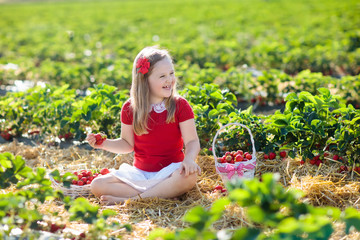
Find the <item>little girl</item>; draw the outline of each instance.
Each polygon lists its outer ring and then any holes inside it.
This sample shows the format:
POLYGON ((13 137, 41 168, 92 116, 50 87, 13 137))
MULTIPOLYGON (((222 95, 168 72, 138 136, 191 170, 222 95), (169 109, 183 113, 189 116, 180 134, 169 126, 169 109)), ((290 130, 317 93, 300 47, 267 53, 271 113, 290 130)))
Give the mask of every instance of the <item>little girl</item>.
POLYGON ((200 145, 195 126, 194 115, 191 107, 187 101, 176 94, 176 79, 172 59, 167 51, 153 47, 145 47, 137 56, 134 61, 132 75, 132 83, 129 100, 124 103, 121 113, 121 136, 117 139, 107 139, 100 145, 95 144, 96 140, 94 134, 89 134, 86 139, 92 147, 106 150, 115 153, 125 154, 134 151, 134 159, 133 166, 125 163, 120 166, 118 170, 97 178, 91 183, 91 190, 95 196, 100 197, 101 202, 105 204, 113 204, 120 203, 129 198, 144 198, 149 197, 170 198, 178 196, 190 190, 196 184, 197 176, 202 171, 195 161, 200 149, 200 145), (185 145, 185 151, 182 150, 185 145))

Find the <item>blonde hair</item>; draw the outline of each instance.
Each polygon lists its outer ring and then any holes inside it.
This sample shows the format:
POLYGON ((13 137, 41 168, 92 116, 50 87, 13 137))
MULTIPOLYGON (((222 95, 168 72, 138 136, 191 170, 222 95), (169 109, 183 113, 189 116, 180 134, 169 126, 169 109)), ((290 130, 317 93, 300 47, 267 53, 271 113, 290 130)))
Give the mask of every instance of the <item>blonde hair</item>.
MULTIPOLYGON (((168 51, 163 49, 160 49, 156 47, 147 47, 140 51, 140 53, 136 57, 133 64, 132 77, 132 83, 130 93, 130 97, 131 105, 133 112, 133 129, 135 134, 137 135, 148 134, 148 124, 150 104, 150 97, 149 78, 156 63, 166 58, 168 58, 172 64, 173 61, 168 51), (149 71, 145 74, 140 73, 137 69, 136 66, 138 59, 143 57, 147 58, 150 63, 149 71)), ((174 122, 175 120, 176 102, 175 104, 176 88, 176 83, 169 98, 165 98, 165 104, 167 111, 167 116, 166 123, 174 122)))

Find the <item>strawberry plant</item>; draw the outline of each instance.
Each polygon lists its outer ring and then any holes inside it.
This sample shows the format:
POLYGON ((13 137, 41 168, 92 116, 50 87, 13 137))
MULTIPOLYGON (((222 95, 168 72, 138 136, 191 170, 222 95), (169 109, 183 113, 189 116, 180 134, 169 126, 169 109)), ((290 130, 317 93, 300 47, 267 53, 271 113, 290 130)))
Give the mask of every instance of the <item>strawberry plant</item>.
POLYGON ((296 152, 302 156, 303 160, 313 158, 316 152, 322 152, 329 140, 334 134, 339 124, 336 118, 331 113, 329 109, 337 109, 345 106, 345 104, 341 103, 338 97, 331 95, 329 90, 324 88, 317 89, 321 95, 314 96, 307 92, 302 92, 298 94, 289 94, 286 99, 287 100, 286 107, 283 113, 278 111, 266 120, 268 132, 273 135, 273 141, 276 145, 278 149, 289 149, 289 156, 294 157, 296 152))
MULTIPOLYGON (((30 237, 39 238, 39 231, 46 231, 54 233, 61 233, 66 226, 64 224, 60 224, 49 221, 52 215, 56 217, 57 213, 42 214, 39 210, 40 205, 47 200, 58 199, 63 201, 65 209, 70 213, 69 221, 83 221, 90 224, 89 229, 85 235, 90 239, 102 239, 108 234, 109 230, 124 228, 130 232, 131 226, 127 224, 120 225, 114 222, 107 224, 106 219, 117 214, 111 210, 103 210, 100 214, 98 206, 93 206, 85 198, 79 198, 73 201, 68 197, 64 197, 61 191, 54 191, 51 185, 51 181, 46 178, 46 171, 42 168, 37 168, 33 170, 25 165, 25 162, 21 156, 14 156, 10 153, 0 153, 0 185, 3 190, 13 185, 17 187, 17 192, 0 193, 0 237, 13 235, 12 230, 20 228, 22 237, 30 237)), ((61 182, 66 186, 70 186, 72 178, 72 173, 67 173, 61 177, 59 171, 55 169, 51 174, 55 180, 61 182)), ((109 171, 102 168, 101 172, 105 174, 109 171)), ((77 236, 67 236, 76 238, 77 236)))
POLYGON ((353 164, 359 158, 360 154, 360 131, 359 127, 360 121, 360 114, 359 110, 355 110, 350 104, 347 108, 341 108, 337 109, 332 112, 333 115, 338 117, 337 119, 339 123, 336 130, 335 130, 333 138, 328 142, 335 143, 338 151, 346 154, 349 164, 353 164))
MULTIPOLYGON (((345 222, 345 233, 349 234, 351 228, 355 228, 360 231, 360 214, 357 210, 351 207, 347 208, 342 214, 339 208, 331 207, 315 207, 311 205, 300 201, 302 194, 299 190, 286 190, 278 181, 280 176, 267 173, 262 175, 262 182, 256 179, 237 181, 232 181, 227 183, 227 188, 229 192, 228 197, 221 198, 214 202, 210 209, 206 209, 200 206, 196 206, 187 212, 183 219, 189 226, 184 229, 179 229, 172 232, 162 229, 155 229, 149 234, 149 239, 172 239, 176 240, 185 239, 220 239, 219 236, 226 236, 227 239, 290 239, 328 239, 334 230, 333 221, 345 222), (246 209, 246 220, 249 224, 246 226, 236 229, 227 229, 217 230, 213 226, 216 220, 220 219, 227 205, 236 204, 246 209)), ((219 185, 218 190, 223 189, 219 185)))
MULTIPOLYGON (((247 109, 242 111, 240 110, 234 111, 229 114, 227 118, 222 118, 219 122, 222 124, 235 123, 239 123, 244 125, 248 127, 251 131, 254 138, 255 148, 258 151, 268 151, 268 149, 272 149, 273 144, 269 141, 265 126, 261 117, 252 114, 252 106, 247 109)), ((237 126, 232 129, 229 129, 220 133, 218 139, 215 144, 217 152, 222 155, 227 151, 234 151, 240 149, 246 152, 252 152, 252 145, 248 131, 245 129, 237 126)))
POLYGON ((186 89, 180 91, 180 94, 186 98, 190 103, 192 105, 195 116, 195 121, 200 141, 202 147, 210 147, 210 140, 215 134, 218 127, 217 122, 227 117, 227 115, 234 111, 236 103, 237 102, 234 94, 231 93, 226 90, 221 91, 218 85, 214 84, 208 84, 200 85, 198 84, 195 86, 188 85, 186 89))
MULTIPOLYGON (((128 90, 117 91, 117 88, 112 86, 101 84, 89 89, 91 93, 87 96, 82 99, 80 99, 74 104, 75 108, 74 112, 67 118, 62 121, 65 123, 69 122, 72 123, 77 123, 77 122, 85 128, 87 126, 91 126, 92 130, 95 131, 103 132, 107 135, 113 137, 118 136, 120 128, 120 113, 122 105, 129 97, 128 90)), ((77 134, 81 139, 85 137, 83 129, 79 128, 75 130, 77 134)))

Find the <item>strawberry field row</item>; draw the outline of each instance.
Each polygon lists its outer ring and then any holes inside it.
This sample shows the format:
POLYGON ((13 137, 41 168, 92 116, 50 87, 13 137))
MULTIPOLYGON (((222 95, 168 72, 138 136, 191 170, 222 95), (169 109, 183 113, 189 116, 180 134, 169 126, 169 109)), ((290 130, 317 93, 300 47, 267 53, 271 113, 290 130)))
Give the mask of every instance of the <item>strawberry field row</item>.
MULTIPOLYGON (((268 153, 273 151, 286 150, 291 157, 301 156, 304 161, 312 159, 317 155, 322 154, 326 151, 331 151, 342 154, 343 162, 354 165, 360 155, 360 131, 358 127, 360 120, 360 112, 342 98, 332 94, 327 88, 318 88, 316 95, 306 91, 298 93, 289 93, 285 99, 286 104, 283 112, 278 111, 268 116, 252 114, 252 106, 245 110, 237 108, 238 101, 233 93, 214 84, 198 84, 196 85, 188 85, 180 92, 191 104, 194 110, 197 130, 201 143, 203 153, 210 153, 211 141, 220 126, 232 122, 238 122, 248 126, 254 134, 256 150, 268 153)), ((122 105, 130 95, 127 90, 119 90, 114 87, 106 85, 97 85, 94 89, 89 89, 90 95, 83 97, 76 97, 75 90, 69 89, 66 85, 58 88, 50 85, 43 87, 38 86, 25 92, 9 93, 0 99, 0 115, 2 136, 8 133, 9 139, 25 135, 29 137, 35 135, 45 141, 53 143, 73 138, 82 142, 88 132, 103 132, 111 138, 120 137, 120 113, 122 105)), ((239 129, 235 131, 228 131, 220 135, 217 150, 219 154, 229 151, 241 149, 250 151, 250 138, 243 130, 239 129)))

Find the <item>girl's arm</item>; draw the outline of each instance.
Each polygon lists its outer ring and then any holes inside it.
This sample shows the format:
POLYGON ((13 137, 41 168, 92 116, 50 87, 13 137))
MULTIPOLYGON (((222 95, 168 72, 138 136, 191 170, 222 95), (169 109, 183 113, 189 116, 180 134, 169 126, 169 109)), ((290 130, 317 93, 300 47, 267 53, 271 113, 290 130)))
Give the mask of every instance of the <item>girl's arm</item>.
POLYGON ((190 119, 180 123, 180 128, 185 147, 185 157, 183 161, 181 172, 181 173, 185 173, 185 176, 192 174, 196 172, 201 175, 201 170, 200 168, 195 162, 196 159, 200 150, 200 145, 196 130, 195 124, 195 120, 194 119, 190 119))
POLYGON ((120 138, 116 139, 107 139, 100 145, 95 145, 96 140, 94 136, 94 134, 90 134, 87 136, 87 140, 92 147, 102 149, 111 152, 119 154, 124 154, 129 153, 133 151, 134 141, 134 136, 133 129, 132 125, 127 125, 123 123, 121 125, 121 134, 120 138))

